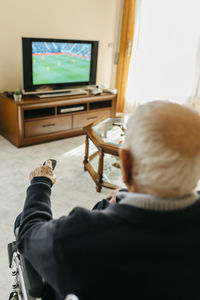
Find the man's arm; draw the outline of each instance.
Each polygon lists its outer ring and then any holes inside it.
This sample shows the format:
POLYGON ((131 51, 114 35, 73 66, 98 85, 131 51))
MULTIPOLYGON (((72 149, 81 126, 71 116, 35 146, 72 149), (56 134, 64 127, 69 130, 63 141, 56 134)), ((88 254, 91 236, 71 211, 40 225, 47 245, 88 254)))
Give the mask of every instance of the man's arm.
POLYGON ((50 202, 51 190, 52 185, 56 182, 56 177, 52 169, 52 163, 49 159, 45 164, 40 166, 32 171, 29 176, 31 183, 27 191, 26 199, 23 211, 21 216, 19 232, 18 240, 18 244, 22 237, 28 230, 34 226, 39 222, 44 222, 48 221, 52 219, 51 204, 50 202))
POLYGON ((20 252, 26 259, 30 261, 33 266, 37 271, 52 287, 57 288, 57 284, 55 276, 51 276, 54 274, 55 266, 53 248, 53 241, 55 228, 54 223, 55 222, 52 218, 51 205, 50 200, 52 184, 55 182, 55 176, 51 168, 51 162, 47 162, 47 166, 41 166, 33 171, 30 175, 31 183, 27 191, 26 199, 21 218, 21 222, 18 234, 17 245, 20 252))

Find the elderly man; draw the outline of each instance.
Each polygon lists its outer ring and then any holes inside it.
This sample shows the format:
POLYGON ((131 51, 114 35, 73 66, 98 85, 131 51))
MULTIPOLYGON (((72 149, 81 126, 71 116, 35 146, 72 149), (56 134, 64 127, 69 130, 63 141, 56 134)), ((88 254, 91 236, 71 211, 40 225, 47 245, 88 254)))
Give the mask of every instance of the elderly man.
POLYGON ((162 102, 153 102, 139 107, 129 120, 124 144, 120 152, 122 167, 123 179, 127 186, 128 190, 115 192, 108 196, 111 201, 105 199, 98 203, 92 211, 79 207, 74 208, 69 215, 56 220, 52 218, 50 203, 51 187, 55 180, 50 161, 46 165, 35 169, 31 174, 31 184, 28 189, 18 239, 18 246, 19 250, 53 289, 59 300, 63 300, 67 294, 74 293, 81 299, 102 300, 109 299, 146 299, 188 300, 200 299, 199 279, 200 275, 200 206, 199 195, 194 191, 200 177, 200 116, 194 111, 177 104, 162 102))

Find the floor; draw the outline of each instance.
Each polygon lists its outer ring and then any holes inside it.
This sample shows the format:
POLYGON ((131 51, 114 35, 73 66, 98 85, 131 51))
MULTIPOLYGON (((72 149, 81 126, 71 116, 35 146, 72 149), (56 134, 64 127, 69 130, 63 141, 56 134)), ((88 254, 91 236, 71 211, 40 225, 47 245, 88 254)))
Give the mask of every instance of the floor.
POLYGON ((57 179, 52 191, 52 210, 55 219, 63 215, 68 214, 71 209, 76 206, 82 206, 91 209, 97 201, 103 199, 109 190, 103 188, 100 194, 96 192, 95 185, 89 174, 83 170, 84 142, 86 141, 84 136, 75 137, 22 148, 17 148, 0 135, 0 164, 1 168, 0 179, 0 265, 0 300, 7 300, 11 289, 12 279, 9 267, 8 268, 7 244, 14 240, 13 229, 13 224, 16 215, 21 212, 25 198, 26 190, 29 184, 28 178, 30 171, 48 158, 55 158, 58 162, 55 171, 57 179))

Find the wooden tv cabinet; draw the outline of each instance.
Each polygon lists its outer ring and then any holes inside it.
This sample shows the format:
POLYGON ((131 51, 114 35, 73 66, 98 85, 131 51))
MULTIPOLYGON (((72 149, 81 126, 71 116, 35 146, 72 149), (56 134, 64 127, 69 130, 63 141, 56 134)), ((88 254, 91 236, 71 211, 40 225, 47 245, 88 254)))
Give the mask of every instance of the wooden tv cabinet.
POLYGON ((51 98, 43 98, 41 99, 36 96, 24 96, 20 102, 16 102, 4 94, 0 94, 0 133, 11 142, 18 147, 24 146, 77 135, 84 133, 82 127, 96 120, 107 116, 114 116, 116 112, 116 106, 117 96, 107 93, 102 93, 104 94, 93 96, 95 95, 62 96, 51 98))

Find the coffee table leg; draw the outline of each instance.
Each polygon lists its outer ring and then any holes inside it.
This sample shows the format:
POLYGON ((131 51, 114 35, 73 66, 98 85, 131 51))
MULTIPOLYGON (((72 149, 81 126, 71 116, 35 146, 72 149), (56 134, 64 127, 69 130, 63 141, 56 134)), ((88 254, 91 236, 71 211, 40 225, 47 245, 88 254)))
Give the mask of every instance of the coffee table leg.
POLYGON ((97 192, 100 192, 102 188, 102 184, 103 170, 103 162, 104 154, 102 149, 100 149, 99 152, 99 160, 98 171, 96 184, 96 188, 97 192))
POLYGON ((84 162, 84 169, 86 172, 87 168, 85 166, 85 165, 88 161, 89 149, 89 139, 87 135, 86 134, 85 147, 85 154, 83 164, 84 162))

